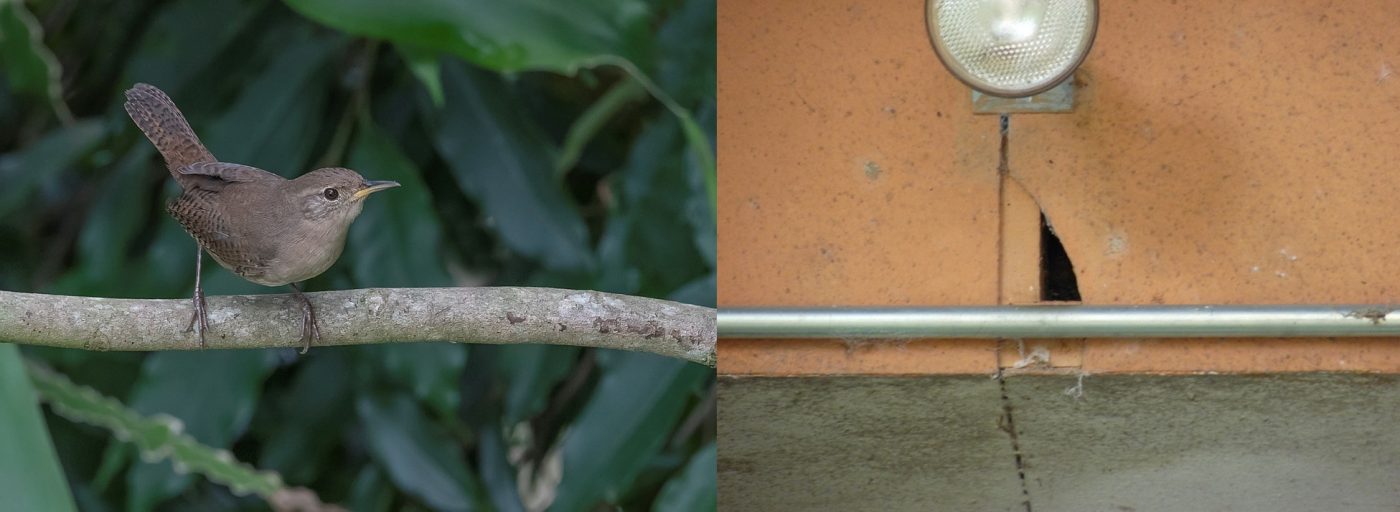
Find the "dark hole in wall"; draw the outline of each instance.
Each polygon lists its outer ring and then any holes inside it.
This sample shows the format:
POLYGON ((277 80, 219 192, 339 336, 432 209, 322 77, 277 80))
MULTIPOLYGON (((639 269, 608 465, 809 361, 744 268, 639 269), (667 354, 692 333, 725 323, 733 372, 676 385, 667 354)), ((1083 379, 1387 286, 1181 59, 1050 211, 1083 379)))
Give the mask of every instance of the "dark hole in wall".
POLYGON ((1063 245, 1042 213, 1040 217, 1041 225, 1041 288, 1043 301, 1080 301, 1081 298, 1073 265, 1063 245))

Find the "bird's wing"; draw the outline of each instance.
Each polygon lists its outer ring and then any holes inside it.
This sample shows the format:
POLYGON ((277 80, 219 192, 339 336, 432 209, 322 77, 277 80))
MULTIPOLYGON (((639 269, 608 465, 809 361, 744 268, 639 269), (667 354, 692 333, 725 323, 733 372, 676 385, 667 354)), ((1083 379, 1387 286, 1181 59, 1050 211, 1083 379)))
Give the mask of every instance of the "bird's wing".
POLYGON ((212 162, 216 159, 202 144, 172 100, 158 88, 144 83, 138 83, 125 93, 126 98, 125 109, 133 120, 164 157, 172 173, 178 169, 200 162, 212 162))
POLYGON ((263 180, 269 180, 280 181, 285 179, 280 176, 259 168, 238 164, 213 161, 197 163, 185 167, 179 168, 177 172, 186 175, 199 175, 213 177, 228 182, 249 182, 263 180))
POLYGON ((201 246, 223 266, 244 278, 255 278, 264 274, 266 265, 275 257, 275 249, 266 244, 259 244, 248 237, 244 226, 232 221, 218 199, 221 192, 200 187, 189 188, 167 206, 167 210, 201 246))
POLYGON ((216 162, 201 162, 177 169, 176 173, 185 179, 180 180, 183 187, 187 189, 195 188, 217 192, 230 183, 266 181, 284 181, 282 177, 270 172, 255 167, 215 161, 216 162))

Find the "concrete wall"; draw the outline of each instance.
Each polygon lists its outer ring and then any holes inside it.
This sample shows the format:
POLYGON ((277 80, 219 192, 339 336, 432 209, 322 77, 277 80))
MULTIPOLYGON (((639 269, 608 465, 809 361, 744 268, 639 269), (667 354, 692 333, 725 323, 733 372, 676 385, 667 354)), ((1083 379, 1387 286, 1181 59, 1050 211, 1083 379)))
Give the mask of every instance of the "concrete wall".
POLYGON ((718 487, 720 511, 896 510, 1077 512, 1186 511, 1394 511, 1400 502, 1400 381, 1395 375, 1304 373, 1272 376, 1228 375, 1160 376, 1119 374, 1106 376, 1020 375, 997 381, 978 376, 879 377, 720 377, 718 487), (1010 407, 1015 421, 1007 422, 1004 406, 1010 407))

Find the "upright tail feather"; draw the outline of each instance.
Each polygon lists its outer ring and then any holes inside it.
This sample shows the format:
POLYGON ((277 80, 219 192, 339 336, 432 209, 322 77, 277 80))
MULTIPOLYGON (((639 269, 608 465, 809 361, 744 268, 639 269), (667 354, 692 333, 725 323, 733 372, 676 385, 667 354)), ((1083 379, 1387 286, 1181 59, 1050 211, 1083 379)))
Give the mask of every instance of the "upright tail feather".
POLYGON ((138 83, 126 92, 125 108, 131 118, 163 156, 170 170, 177 180, 181 178, 177 170, 196 163, 217 161, 214 157, 203 145, 173 101, 161 90, 148 84, 138 83))

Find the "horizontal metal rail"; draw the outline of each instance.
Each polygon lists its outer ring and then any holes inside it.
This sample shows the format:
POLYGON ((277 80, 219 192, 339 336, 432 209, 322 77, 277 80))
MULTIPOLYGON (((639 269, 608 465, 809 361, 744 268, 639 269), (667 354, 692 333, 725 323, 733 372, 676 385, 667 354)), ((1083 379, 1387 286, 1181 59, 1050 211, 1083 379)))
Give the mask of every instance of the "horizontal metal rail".
POLYGON ((719 338, 832 338, 855 339, 926 338, 1043 338, 1282 337, 1365 337, 1400 336, 1400 305, 1214 305, 1130 306, 1038 305, 1030 306, 896 308, 721 308, 717 314, 719 338))

